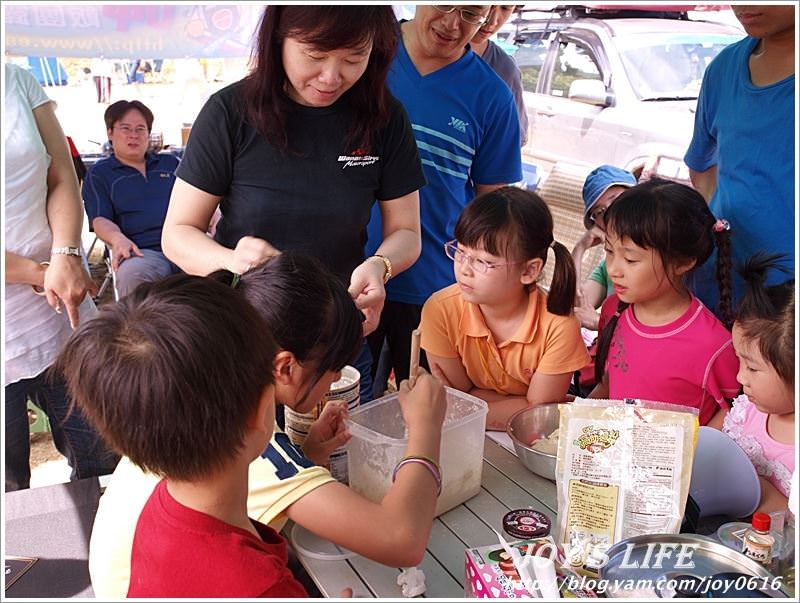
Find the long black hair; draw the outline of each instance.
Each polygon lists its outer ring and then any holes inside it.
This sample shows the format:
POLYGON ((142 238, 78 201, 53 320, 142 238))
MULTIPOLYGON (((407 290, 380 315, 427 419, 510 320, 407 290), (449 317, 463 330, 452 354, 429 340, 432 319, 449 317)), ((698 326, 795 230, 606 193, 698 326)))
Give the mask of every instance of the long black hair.
POLYGON ((386 82, 388 71, 396 51, 399 27, 391 6, 366 6, 304 5, 293 6, 271 5, 266 8, 259 26, 257 42, 253 58, 254 68, 244 81, 243 95, 247 115, 256 128, 274 147, 289 152, 291 145, 287 132, 287 123, 293 104, 285 92, 286 74, 283 64, 282 53, 283 41, 288 37, 294 37, 323 51, 347 48, 356 48, 372 41, 372 49, 365 74, 346 92, 355 113, 349 142, 369 146, 375 133, 388 122, 390 95, 386 82))
MULTIPOLYGON (((343 284, 321 262, 310 256, 293 252, 284 252, 242 275, 237 287, 265 321, 280 348, 291 352, 301 364, 317 365, 314 376, 308 383, 301 401, 305 400, 316 382, 328 371, 338 371, 354 360, 363 343, 362 327, 363 315, 356 307, 343 284)), ((230 284, 233 275, 227 271, 218 271, 211 276, 230 284)))
MULTIPOLYGON (((732 321, 731 299, 732 295, 729 227, 726 223, 715 218, 701 194, 691 187, 668 180, 654 178, 624 191, 609 208, 605 214, 606 230, 621 238, 627 238, 639 247, 653 249, 658 253, 664 267, 693 260, 695 267, 704 263, 711 255, 716 244, 717 252, 716 274, 720 293, 720 309, 725 327, 730 328, 732 321)), ((629 305, 621 300, 614 315, 602 329, 595 364, 595 378, 598 383, 602 381, 612 338, 618 319, 629 305)), ((678 288, 679 283, 672 283, 673 287, 678 288)))

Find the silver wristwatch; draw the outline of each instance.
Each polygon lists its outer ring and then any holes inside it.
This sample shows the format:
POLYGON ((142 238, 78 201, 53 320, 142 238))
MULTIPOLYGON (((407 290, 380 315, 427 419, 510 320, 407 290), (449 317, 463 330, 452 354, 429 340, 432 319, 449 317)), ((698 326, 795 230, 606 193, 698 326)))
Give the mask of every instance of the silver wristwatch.
POLYGON ((81 251, 79 247, 63 246, 65 247, 55 247, 51 249, 51 255, 70 255, 80 257, 82 257, 81 251))

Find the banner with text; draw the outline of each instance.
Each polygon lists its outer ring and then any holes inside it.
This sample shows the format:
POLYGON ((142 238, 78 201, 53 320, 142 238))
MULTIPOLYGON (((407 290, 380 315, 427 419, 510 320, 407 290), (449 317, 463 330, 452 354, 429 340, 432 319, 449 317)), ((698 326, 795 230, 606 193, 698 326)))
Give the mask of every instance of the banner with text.
POLYGON ((217 58, 249 56, 257 27, 263 10, 263 5, 155 5, 110 5, 14 4, 7 2, 4 7, 5 52, 23 56, 97 57, 116 59, 148 57, 157 58, 217 58))

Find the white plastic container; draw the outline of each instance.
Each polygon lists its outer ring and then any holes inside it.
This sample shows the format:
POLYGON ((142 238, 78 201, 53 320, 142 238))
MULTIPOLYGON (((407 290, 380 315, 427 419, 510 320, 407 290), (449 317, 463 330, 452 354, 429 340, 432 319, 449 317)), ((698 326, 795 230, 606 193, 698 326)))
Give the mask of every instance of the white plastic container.
MULTIPOLYGON (((347 446, 349 486, 373 502, 380 502, 390 487, 392 470, 405 454, 407 443, 407 430, 402 415, 397 393, 393 393, 365 405, 350 414, 348 429, 353 436, 347 446)), ((473 396, 447 387, 447 409, 442 434, 440 461, 443 485, 436 509, 437 516, 464 502, 480 492, 486 419, 488 408, 486 402, 473 396)))

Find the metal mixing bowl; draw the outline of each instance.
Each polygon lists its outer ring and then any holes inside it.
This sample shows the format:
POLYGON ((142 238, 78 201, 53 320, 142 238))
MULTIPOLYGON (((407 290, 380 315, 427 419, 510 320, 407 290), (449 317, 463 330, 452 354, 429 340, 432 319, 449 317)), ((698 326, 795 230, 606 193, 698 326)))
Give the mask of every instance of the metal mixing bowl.
POLYGON ((509 420, 506 430, 512 441, 519 459, 524 466, 533 472, 554 482, 555 480, 556 455, 544 453, 529 447, 534 441, 545 438, 559 427, 560 408, 563 404, 548 404, 526 408, 517 412, 509 420))

